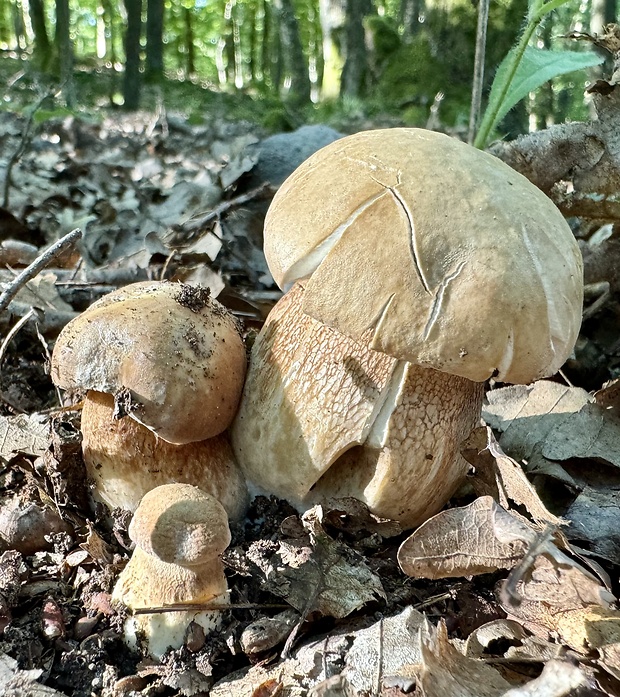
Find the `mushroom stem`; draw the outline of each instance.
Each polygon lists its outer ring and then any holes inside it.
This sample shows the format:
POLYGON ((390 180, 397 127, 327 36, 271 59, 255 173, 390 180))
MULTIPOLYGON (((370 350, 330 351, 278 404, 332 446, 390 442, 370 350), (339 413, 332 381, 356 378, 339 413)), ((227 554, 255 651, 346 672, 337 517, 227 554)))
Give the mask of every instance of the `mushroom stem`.
POLYGON ((175 482, 194 484, 220 501, 231 519, 238 519, 243 515, 247 501, 247 488, 237 465, 226 433, 202 441, 180 445, 167 442, 130 417, 114 418, 114 396, 92 390, 87 393, 82 414, 82 450, 93 498, 112 508, 122 508, 133 512, 144 495, 154 487, 175 482))
POLYGON ((316 321, 302 312, 304 289, 298 284, 273 309, 254 345, 242 401, 231 435, 237 460, 249 480, 261 490, 281 496, 300 508, 336 496, 352 496, 364 501, 375 514, 399 520, 405 527, 412 527, 439 510, 453 494, 468 468, 460 453, 460 444, 479 422, 484 384, 389 357, 316 321))

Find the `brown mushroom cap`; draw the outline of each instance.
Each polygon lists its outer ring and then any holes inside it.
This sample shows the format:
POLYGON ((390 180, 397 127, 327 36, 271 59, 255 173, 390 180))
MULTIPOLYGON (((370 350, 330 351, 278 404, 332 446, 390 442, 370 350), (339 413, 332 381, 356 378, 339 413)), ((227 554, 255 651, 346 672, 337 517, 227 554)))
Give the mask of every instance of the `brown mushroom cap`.
POLYGON ((494 376, 505 382, 528 382, 557 371, 571 352, 580 327, 583 287, 581 254, 569 227, 554 204, 529 181, 496 158, 449 137, 426 130, 401 128, 358 133, 334 142, 313 155, 287 179, 274 198, 265 223, 265 255, 274 278, 281 287, 290 287, 296 279, 307 278, 304 312, 358 341, 372 329, 371 348, 398 358, 477 381, 494 376))
POLYGON ((221 504, 212 496, 191 485, 185 484, 170 484, 153 489, 144 496, 129 526, 129 536, 141 550, 167 563, 190 567, 200 565, 217 558, 228 546, 231 539, 226 512, 221 504))
POLYGON ((207 290, 169 282, 142 282, 125 287, 102 298, 65 327, 59 336, 53 353, 51 375, 56 385, 65 389, 78 388, 114 394, 129 415, 167 441, 180 444, 207 439, 224 431, 233 419, 243 385, 246 366, 245 349, 236 320, 222 305, 210 297, 207 290))

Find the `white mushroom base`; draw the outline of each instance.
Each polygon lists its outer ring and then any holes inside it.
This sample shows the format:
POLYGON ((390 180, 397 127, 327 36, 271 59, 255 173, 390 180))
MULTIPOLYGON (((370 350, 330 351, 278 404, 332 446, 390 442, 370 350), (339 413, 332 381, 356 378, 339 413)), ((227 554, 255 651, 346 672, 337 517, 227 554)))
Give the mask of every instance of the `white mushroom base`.
POLYGON ((239 412, 233 425, 232 442, 236 458, 249 481, 262 492, 280 496, 302 509, 331 497, 353 496, 365 502, 374 514, 398 520, 406 529, 417 525, 442 508, 462 480, 469 466, 460 454, 460 445, 479 422, 484 384, 401 361, 375 351, 310 318, 301 311, 304 289, 298 285, 283 297, 270 314, 253 347, 251 361, 239 412))

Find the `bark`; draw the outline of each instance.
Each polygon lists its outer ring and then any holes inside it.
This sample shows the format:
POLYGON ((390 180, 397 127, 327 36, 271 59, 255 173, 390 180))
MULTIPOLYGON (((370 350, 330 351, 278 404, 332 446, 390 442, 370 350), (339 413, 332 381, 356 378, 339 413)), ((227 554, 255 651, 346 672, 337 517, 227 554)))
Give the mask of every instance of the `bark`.
POLYGON ((303 51, 298 25, 292 0, 274 0, 273 5, 277 15, 282 60, 284 67, 285 79, 290 80, 290 85, 286 96, 292 105, 300 105, 310 101, 311 87, 308 71, 307 61, 303 51))
POLYGON ((33 56, 36 66, 40 69, 44 71, 48 69, 51 57, 51 46, 48 35, 45 19, 45 14, 43 0, 30 0, 29 5, 29 10, 30 18, 34 33, 34 52, 33 56))
POLYGON ((368 69, 368 58, 363 20, 365 16, 371 12, 372 8, 370 0, 347 0, 346 7, 346 20, 344 40, 344 52, 346 56, 341 79, 341 96, 359 97, 364 94, 368 69))
POLYGON ((164 72, 163 45, 164 0, 147 0, 146 35, 146 56, 145 63, 146 77, 152 81, 159 81, 163 79, 164 72))
POLYGON ((187 55, 186 68, 186 74, 191 75, 195 74, 195 59, 194 36, 192 17, 192 11, 188 8, 184 8, 185 39, 186 57, 187 55))
POLYGON ((70 35, 70 15, 69 0, 56 0, 56 26, 55 43, 59 58, 60 75, 62 95, 67 106, 72 107, 75 102, 74 93, 73 70, 73 47, 70 35))
POLYGON ((125 110, 135 110, 139 108, 141 83, 140 72, 140 41, 142 26, 141 18, 142 0, 124 0, 127 14, 127 26, 125 36, 125 72, 123 88, 124 106, 125 110))
POLYGON ((319 0, 319 11, 322 36, 323 69, 320 84, 323 97, 338 97, 340 90, 340 81, 342 70, 341 36, 345 22, 345 0, 319 0))

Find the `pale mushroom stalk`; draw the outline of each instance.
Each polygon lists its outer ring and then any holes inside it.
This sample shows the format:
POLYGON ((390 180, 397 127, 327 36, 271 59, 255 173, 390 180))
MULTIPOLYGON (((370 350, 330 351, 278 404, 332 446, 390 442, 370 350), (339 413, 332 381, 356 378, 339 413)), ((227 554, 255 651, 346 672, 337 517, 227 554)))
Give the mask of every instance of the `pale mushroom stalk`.
POLYGON ((301 507, 333 495, 353 495, 366 501, 374 512, 412 527, 442 507, 466 471, 459 445, 478 421, 484 382, 493 377, 504 382, 525 383, 556 373, 570 354, 579 331, 583 294, 583 269, 579 249, 569 226, 553 203, 529 181, 496 158, 440 133, 401 128, 364 132, 343 138, 315 153, 286 180, 274 198, 265 220, 265 255, 276 284, 289 291, 274 309, 254 346, 241 405, 233 427, 233 447, 243 471, 260 490, 277 493, 301 507))
MULTIPOLYGON (((133 611, 154 609, 172 605, 223 604, 228 602, 228 589, 220 556, 231 541, 226 512, 216 499, 193 486, 181 484, 159 486, 145 495, 135 513, 129 528, 130 537, 137 545, 128 564, 121 573, 113 590, 112 599, 133 611)), ((159 659, 168 648, 182 647, 190 622, 198 623, 207 634, 220 626, 222 612, 191 609, 167 612, 151 612, 130 615, 125 624, 125 641, 132 649, 143 645, 151 656, 159 659)))
POLYGON ((353 496, 365 502, 376 515, 398 519, 405 527, 411 527, 439 510, 461 481, 469 466, 459 452, 459 445, 479 422, 484 384, 392 358, 319 323, 302 312, 304 289, 297 284, 274 307, 254 345, 243 398, 232 434, 236 455, 247 477, 264 493, 274 493, 302 509, 331 497, 353 496))
POLYGON ((247 491, 225 433, 232 421, 239 401, 246 370, 245 348, 236 319, 204 289, 166 282, 143 282, 124 287, 100 299, 63 329, 53 350, 51 375, 55 384, 61 388, 88 390, 82 415, 83 453, 94 500, 133 511, 144 494, 158 485, 174 482, 192 483, 220 499, 231 517, 239 518, 245 509, 247 491))

